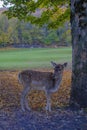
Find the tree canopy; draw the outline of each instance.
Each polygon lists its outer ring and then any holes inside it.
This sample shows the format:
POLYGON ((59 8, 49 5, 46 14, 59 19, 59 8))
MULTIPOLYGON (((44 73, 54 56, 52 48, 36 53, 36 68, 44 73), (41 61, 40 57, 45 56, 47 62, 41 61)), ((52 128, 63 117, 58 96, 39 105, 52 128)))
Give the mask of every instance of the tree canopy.
POLYGON ((70 16, 69 0, 43 0, 45 1, 41 0, 1 0, 4 2, 4 6, 6 6, 10 3, 11 6, 9 7, 8 11, 4 12, 8 15, 9 18, 16 17, 21 20, 29 21, 33 24, 38 24, 36 25, 43 26, 41 25, 45 24, 49 27, 47 28, 57 28, 61 25, 66 21, 69 20, 70 16))

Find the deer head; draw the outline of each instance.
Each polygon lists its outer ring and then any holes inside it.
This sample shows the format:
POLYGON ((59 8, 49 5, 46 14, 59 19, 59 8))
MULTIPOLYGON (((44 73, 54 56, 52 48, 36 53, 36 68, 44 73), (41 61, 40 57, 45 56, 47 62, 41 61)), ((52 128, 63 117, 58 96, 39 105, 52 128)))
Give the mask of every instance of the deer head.
POLYGON ((53 77, 56 78, 60 77, 58 76, 62 74, 64 69, 67 65, 67 63, 62 64, 58 64, 52 61, 51 62, 51 63, 54 69, 54 73, 53 77))

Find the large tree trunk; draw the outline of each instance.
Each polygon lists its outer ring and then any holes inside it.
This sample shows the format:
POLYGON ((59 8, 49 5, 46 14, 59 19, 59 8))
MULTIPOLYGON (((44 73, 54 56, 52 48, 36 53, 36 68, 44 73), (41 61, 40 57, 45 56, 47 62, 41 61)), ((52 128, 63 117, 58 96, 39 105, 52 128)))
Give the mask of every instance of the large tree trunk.
POLYGON ((87 107, 87 0, 71 0, 71 20, 72 36, 72 86, 71 93, 70 104, 75 105, 77 105, 81 107, 87 107))

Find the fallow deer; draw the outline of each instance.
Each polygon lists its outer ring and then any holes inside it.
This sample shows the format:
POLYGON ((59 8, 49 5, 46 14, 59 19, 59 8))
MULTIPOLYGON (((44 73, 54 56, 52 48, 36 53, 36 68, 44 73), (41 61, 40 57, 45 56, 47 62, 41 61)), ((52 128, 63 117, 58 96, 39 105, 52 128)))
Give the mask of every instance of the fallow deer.
POLYGON ((53 66, 54 70, 53 74, 52 72, 43 72, 31 70, 25 70, 19 73, 18 77, 19 81, 24 87, 21 97, 21 106, 23 111, 25 111, 25 109, 30 110, 30 108, 28 104, 27 97, 27 96, 30 91, 30 90, 34 89, 39 90, 43 90, 45 92, 47 100, 46 109, 47 111, 51 111, 51 101, 50 103, 51 98, 51 94, 57 91, 58 91, 58 90, 60 86, 60 82, 61 84, 64 69, 67 65, 67 63, 61 64, 56 64, 56 63, 52 61, 51 63, 53 66))

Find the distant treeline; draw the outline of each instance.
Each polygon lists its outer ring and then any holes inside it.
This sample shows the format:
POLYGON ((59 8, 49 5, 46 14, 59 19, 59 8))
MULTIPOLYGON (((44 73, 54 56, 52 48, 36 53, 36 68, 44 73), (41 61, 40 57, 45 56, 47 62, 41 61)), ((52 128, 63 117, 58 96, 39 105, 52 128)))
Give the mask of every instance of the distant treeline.
POLYGON ((16 18, 11 18, 13 19, 8 20, 7 16, 3 15, 5 14, 0 14, 0 47, 8 46, 21 47, 29 47, 36 46, 34 47, 41 46, 46 46, 50 45, 55 46, 53 45, 62 46, 70 46, 71 44, 71 38, 70 29, 70 25, 67 21, 64 26, 59 28, 60 29, 54 30, 48 30, 45 24, 42 28, 41 26, 41 28, 37 26, 33 25, 28 22, 20 21, 16 18))

